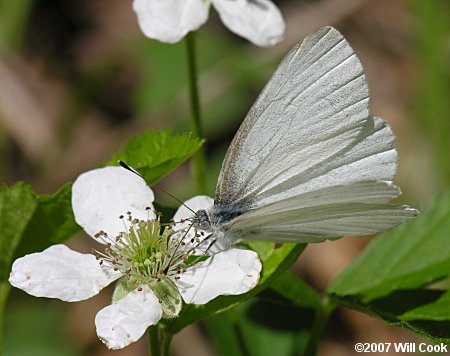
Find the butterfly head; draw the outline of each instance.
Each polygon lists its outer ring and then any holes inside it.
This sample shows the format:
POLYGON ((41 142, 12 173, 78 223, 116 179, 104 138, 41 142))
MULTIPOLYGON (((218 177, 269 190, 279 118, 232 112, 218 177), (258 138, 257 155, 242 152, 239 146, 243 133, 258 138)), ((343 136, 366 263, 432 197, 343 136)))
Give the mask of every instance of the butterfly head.
POLYGON ((211 230, 211 224, 209 216, 206 210, 201 209, 196 212, 194 217, 193 220, 193 226, 207 232, 211 230))

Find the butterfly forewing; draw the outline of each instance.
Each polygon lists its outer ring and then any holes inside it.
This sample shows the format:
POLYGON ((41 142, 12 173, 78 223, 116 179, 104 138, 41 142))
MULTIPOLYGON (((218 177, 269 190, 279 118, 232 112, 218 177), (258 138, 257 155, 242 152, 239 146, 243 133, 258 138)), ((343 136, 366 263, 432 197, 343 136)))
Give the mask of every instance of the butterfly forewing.
POLYGON ((221 204, 229 204, 254 203, 258 200, 257 195, 299 175, 351 146, 364 128, 369 117, 368 102, 368 89, 361 63, 349 45, 337 30, 328 27, 306 38, 303 42, 292 49, 280 65, 254 104, 237 133, 228 151, 223 164, 216 190, 216 203, 221 204))

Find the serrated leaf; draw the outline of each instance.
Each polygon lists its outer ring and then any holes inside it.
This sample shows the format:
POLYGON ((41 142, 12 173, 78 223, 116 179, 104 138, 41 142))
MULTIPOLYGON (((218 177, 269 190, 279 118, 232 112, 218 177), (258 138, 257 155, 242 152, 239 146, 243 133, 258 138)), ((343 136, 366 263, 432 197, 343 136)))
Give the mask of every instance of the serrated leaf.
POLYGON ((263 267, 259 283, 257 286, 245 294, 233 296, 221 296, 204 305, 197 305, 189 304, 184 306, 182 311, 177 319, 166 323, 166 330, 174 334, 193 322, 212 316, 229 309, 234 306, 254 296, 269 286, 270 282, 276 278, 285 271, 297 258, 307 245, 303 244, 285 244, 277 248, 275 244, 267 242, 263 243, 260 242, 256 243, 252 242, 248 244, 259 254, 263 267))
POLYGON ((370 244, 358 258, 341 273, 329 288, 328 292, 339 296, 358 295, 365 303, 389 294, 396 290, 413 289, 429 284, 450 274, 450 192, 432 202, 419 217, 395 229, 385 233, 370 244))
POLYGON ((32 252, 41 251, 50 246, 65 241, 81 230, 75 221, 71 205, 71 191, 72 183, 68 183, 52 195, 42 195, 37 197, 37 207, 25 230, 20 244, 15 257, 19 257, 32 252))
POLYGON ((20 182, 11 187, 1 184, 0 187, 0 273, 0 281, 5 281, 8 277, 13 256, 25 230, 36 209, 38 203, 37 198, 30 186, 24 183, 20 182))
POLYGON ((117 165, 117 161, 121 160, 138 171, 146 180, 150 184, 154 184, 194 154, 202 145, 204 141, 195 137, 190 133, 173 134, 171 131, 158 131, 148 130, 143 134, 129 140, 124 149, 113 157, 109 164, 112 165, 117 165))
POLYGON ((446 321, 450 321, 450 291, 446 291, 440 298, 433 302, 410 310, 399 317, 402 320, 408 321, 417 320, 423 320, 446 321))
POLYGON ((444 295, 442 291, 426 289, 397 291, 387 296, 374 300, 369 303, 365 303, 357 297, 353 296, 340 297, 338 300, 342 304, 370 315, 378 317, 390 325, 408 329, 436 342, 450 343, 450 320, 434 320, 430 319, 424 320, 419 319, 415 320, 406 320, 405 315, 411 310, 415 310, 436 303, 444 295))
POLYGON ((373 241, 357 259, 341 273, 328 289, 328 293, 342 304, 369 314, 376 315, 392 325, 407 328, 437 342, 450 342, 450 318, 448 318, 450 307, 449 296, 442 291, 426 288, 432 283, 450 276, 450 194, 448 193, 432 201, 419 217, 394 230, 390 231, 373 241))

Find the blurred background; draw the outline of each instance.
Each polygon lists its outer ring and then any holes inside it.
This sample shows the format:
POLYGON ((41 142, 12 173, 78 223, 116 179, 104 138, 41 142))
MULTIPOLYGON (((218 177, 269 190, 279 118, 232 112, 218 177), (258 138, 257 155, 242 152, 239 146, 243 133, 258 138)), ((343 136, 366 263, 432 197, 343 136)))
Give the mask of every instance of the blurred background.
MULTIPOLYGON (((22 180, 29 182, 38 193, 51 193, 82 172, 104 163, 131 137, 149 128, 190 131, 190 111, 187 88, 187 70, 184 41, 173 46, 146 39, 140 31, 129 0, 0 0, 0 180, 9 184, 22 180)), ((433 196, 448 187, 450 178, 450 2, 445 0, 285 0, 277 2, 285 17, 287 28, 286 39, 272 49, 257 48, 226 30, 213 10, 207 25, 199 30, 197 43, 200 77, 199 83, 202 105, 208 165, 207 181, 209 194, 213 196, 216 179, 226 150, 239 125, 256 97, 285 53, 308 34, 326 25, 333 25, 342 32, 362 60, 369 81, 372 113, 385 119, 393 128, 399 153, 397 182, 404 192, 398 202, 421 208, 433 196)), ((96 312, 109 303, 112 290, 107 289, 91 300, 73 304, 34 298, 18 290, 12 290, 5 317, 5 355, 144 355, 147 347, 145 338, 122 351, 108 351, 96 337, 94 319, 96 312)), ((299 326, 305 324, 305 315, 262 300, 242 306, 217 319, 191 326, 176 336, 173 343, 173 355, 225 355, 214 337, 214 330, 224 323, 237 323, 244 338, 251 338, 256 347, 248 350, 248 355, 294 355, 302 335, 299 326)), ((339 309, 334 313, 319 350, 319 355, 352 355, 354 342, 417 342, 419 338, 410 332, 384 325, 382 321, 348 309, 339 309)), ((344 238, 338 241, 309 246, 291 269, 320 291, 359 253, 370 240, 344 238)), ((166 178, 159 184, 183 201, 197 192, 188 162, 166 178)), ((68 243, 78 251, 89 251, 91 241, 85 236, 78 236, 68 243)), ((176 202, 159 195, 156 200, 162 205, 177 206, 176 202)))

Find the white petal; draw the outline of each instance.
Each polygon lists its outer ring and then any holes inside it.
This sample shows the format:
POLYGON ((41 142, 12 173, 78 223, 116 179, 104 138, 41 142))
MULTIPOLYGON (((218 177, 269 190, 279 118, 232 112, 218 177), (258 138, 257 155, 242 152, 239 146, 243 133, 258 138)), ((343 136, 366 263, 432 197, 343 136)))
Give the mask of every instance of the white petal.
POLYGON ((270 46, 279 42, 283 39, 285 27, 284 21, 280 11, 270 0, 211 0, 214 6, 218 12, 223 23, 233 32, 247 39, 258 46, 270 46))
POLYGON ((13 286, 21 289, 31 295, 38 297, 56 298, 70 302, 78 301, 87 299, 99 293, 99 291, 122 275, 99 265, 94 255, 88 254, 83 254, 70 250, 66 245, 53 245, 42 252, 30 254, 18 259, 13 263, 12 270, 10 274, 9 281, 13 286))
POLYGON ((117 302, 106 307, 97 313, 95 320, 98 336, 106 345, 109 349, 120 349, 138 340, 145 332, 149 326, 157 324, 162 316, 162 307, 152 292, 147 286, 143 286, 141 291, 135 290, 131 292, 117 302))
POLYGON ((253 251, 249 250, 233 248, 216 254, 212 256, 207 260, 199 263, 190 268, 180 276, 180 279, 176 283, 185 302, 193 304, 204 304, 220 295, 235 295, 242 294, 250 290, 256 286, 259 280, 259 276, 262 266, 257 254, 253 251))
MULTIPOLYGON (((195 212, 202 209, 207 210, 214 205, 214 201, 210 196, 196 196, 184 202, 184 204, 179 207, 173 218, 175 222, 174 229, 176 231, 186 229, 192 224, 188 221, 181 222, 182 220, 192 218, 194 214, 192 211, 195 212)), ((184 241, 189 241, 194 237, 195 233, 194 229, 192 227, 186 234, 182 233, 173 234, 173 238, 180 238, 184 235, 184 241)), ((197 251, 201 251, 204 252, 208 247, 207 242, 198 248, 197 251)), ((187 245, 188 247, 191 245, 187 245)))
POLYGON ((148 187, 143 179, 121 167, 104 167, 106 168, 95 169, 82 174, 75 181, 72 188, 72 205, 77 223, 82 226, 87 233, 92 236, 101 230, 105 231, 112 239, 120 232, 125 230, 124 222, 126 219, 119 219, 120 215, 126 215, 128 211, 132 213, 133 218, 141 219, 154 218, 155 216, 152 210, 146 210, 146 206, 152 208, 152 204, 154 197, 152 190, 148 187))
POLYGON ((202 195, 200 196, 196 196, 185 201, 184 204, 179 207, 175 214, 173 218, 176 222, 181 220, 190 218, 194 215, 193 211, 195 212, 202 209, 206 210, 213 206, 214 201, 211 197, 202 195))
POLYGON ((209 0, 133 0, 133 6, 134 10, 137 14, 139 24, 141 29, 146 36, 150 38, 169 43, 173 43, 177 42, 181 39, 189 32, 197 29, 207 20, 209 7, 209 0))

